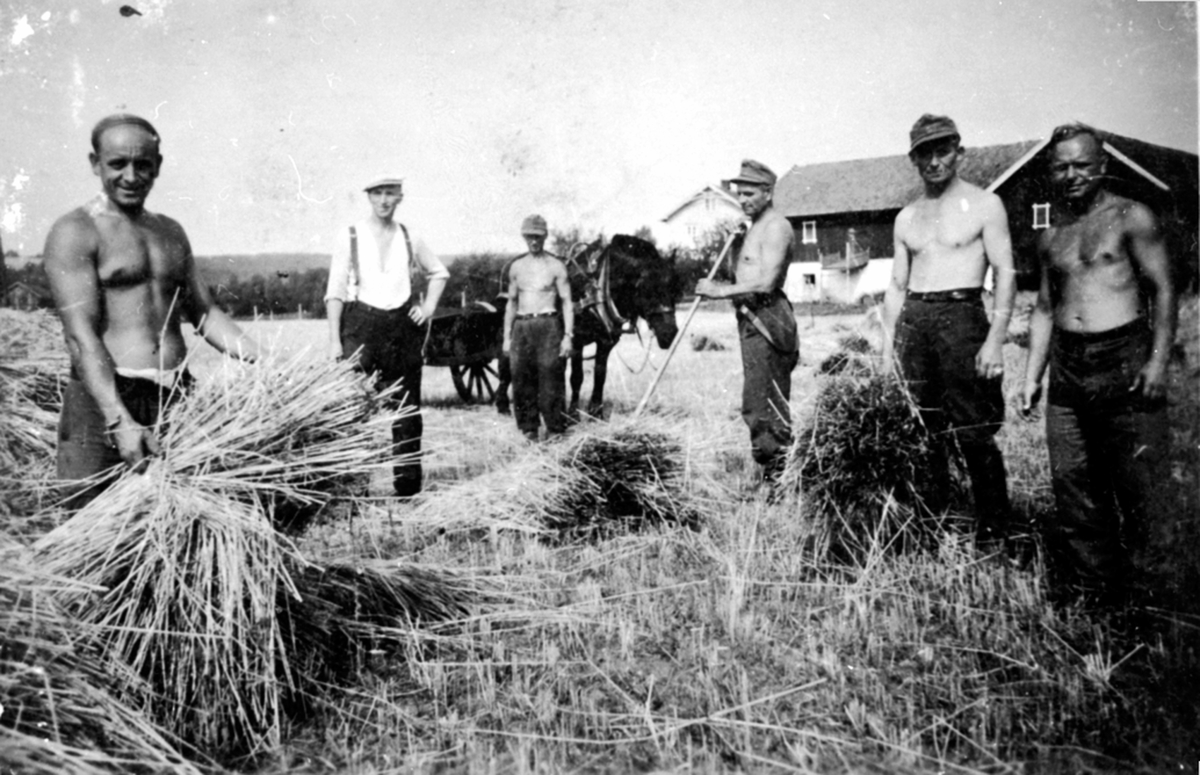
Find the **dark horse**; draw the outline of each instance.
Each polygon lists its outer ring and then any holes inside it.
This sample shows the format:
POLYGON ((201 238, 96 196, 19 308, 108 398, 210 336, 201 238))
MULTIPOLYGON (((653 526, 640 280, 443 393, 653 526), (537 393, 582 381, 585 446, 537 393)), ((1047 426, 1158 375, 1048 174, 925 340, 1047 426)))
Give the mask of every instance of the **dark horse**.
MULTIPOLYGON (((609 354, 623 333, 635 331, 637 319, 646 319, 660 347, 669 348, 677 332, 674 312, 679 293, 673 255, 663 259, 653 244, 633 236, 615 235, 606 247, 601 240, 572 249, 567 259, 573 301, 576 309, 570 382, 571 392, 568 413, 577 417, 583 376, 583 348, 589 344, 596 344, 593 390, 588 405, 588 414, 596 416, 601 413, 609 354)), ((507 407, 508 386, 511 379, 508 369, 501 368, 496 400, 502 408, 507 407)))

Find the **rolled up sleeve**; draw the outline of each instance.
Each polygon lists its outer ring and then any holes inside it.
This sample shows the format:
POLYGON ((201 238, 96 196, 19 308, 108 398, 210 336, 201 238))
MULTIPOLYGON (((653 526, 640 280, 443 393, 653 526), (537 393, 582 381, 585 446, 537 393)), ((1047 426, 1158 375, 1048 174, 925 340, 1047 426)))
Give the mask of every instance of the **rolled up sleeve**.
POLYGON ((413 252, 417 263, 422 269, 428 279, 448 279, 450 275, 448 270, 432 250, 419 237, 413 241, 413 252))
POLYGON ((333 299, 349 301, 350 285, 350 240, 348 231, 342 230, 334 237, 327 288, 324 300, 326 304, 333 299))

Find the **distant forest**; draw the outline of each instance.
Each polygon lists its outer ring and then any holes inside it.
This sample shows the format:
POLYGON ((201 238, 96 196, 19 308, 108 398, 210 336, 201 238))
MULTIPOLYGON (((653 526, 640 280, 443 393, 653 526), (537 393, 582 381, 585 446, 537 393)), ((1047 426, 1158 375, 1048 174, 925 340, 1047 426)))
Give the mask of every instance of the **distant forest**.
MULTIPOLYGON (((324 318, 324 299, 327 284, 329 256, 320 254, 268 254, 231 256, 197 257, 197 263, 218 305, 235 318, 251 318, 257 316, 301 315, 308 318, 324 318)), ((451 268, 451 278, 443 295, 441 305, 450 308, 475 301, 491 301, 500 291, 500 274, 507 257, 490 254, 442 257, 451 268)), ((4 285, 20 282, 33 290, 39 298, 39 307, 53 307, 49 286, 40 260, 24 262, 20 267, 9 265, 3 277, 4 285)))
MULTIPOLYGON (((296 315, 308 318, 325 318, 324 297, 327 284, 329 255, 317 253, 279 253, 275 254, 198 256, 197 263, 218 305, 234 318, 296 315)), ((500 276, 504 266, 514 255, 485 252, 441 257, 452 273, 439 306, 446 308, 463 306, 480 301, 492 302, 501 290, 500 276)), ((0 283, 21 282, 35 291, 43 308, 53 306, 47 281, 40 260, 26 261, 20 268, 10 264, 0 283)), ((690 289, 705 272, 719 246, 718 240, 694 257, 679 256, 677 265, 682 287, 690 289)), ((573 231, 552 234, 551 249, 562 255, 571 244, 591 238, 573 231)), ((639 230, 638 236, 649 237, 648 231, 639 230)))

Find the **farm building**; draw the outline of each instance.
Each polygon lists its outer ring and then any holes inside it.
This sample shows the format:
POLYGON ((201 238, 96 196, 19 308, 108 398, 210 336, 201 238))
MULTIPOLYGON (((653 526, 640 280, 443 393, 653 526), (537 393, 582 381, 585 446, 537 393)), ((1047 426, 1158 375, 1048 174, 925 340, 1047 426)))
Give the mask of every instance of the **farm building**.
POLYGON ((686 248, 697 248, 703 244, 706 236, 714 230, 744 217, 742 210, 727 181, 718 186, 708 185, 686 199, 663 218, 654 235, 661 245, 680 245, 686 248))
POLYGON ((10 284, 3 292, 3 306, 14 309, 25 311, 37 310, 42 304, 42 296, 38 291, 26 283, 17 281, 10 284))
MULTIPOLYGON (((795 301, 829 300, 850 302, 885 290, 891 270, 893 221, 901 208, 921 195, 921 182, 907 155, 795 166, 780 178, 775 196, 776 205, 795 227, 797 251, 787 282, 788 295, 795 301)), ((1102 133, 1111 159, 1108 170, 1114 190, 1149 204, 1160 214, 1178 262, 1181 283, 1195 284, 1197 252, 1197 155, 1107 133, 1102 133)), ((1036 287, 1036 234, 1052 222, 1052 197, 1046 179, 1047 140, 1030 141, 967 149, 959 169, 961 178, 999 194, 1008 211, 1019 285, 1027 290, 1036 287)))

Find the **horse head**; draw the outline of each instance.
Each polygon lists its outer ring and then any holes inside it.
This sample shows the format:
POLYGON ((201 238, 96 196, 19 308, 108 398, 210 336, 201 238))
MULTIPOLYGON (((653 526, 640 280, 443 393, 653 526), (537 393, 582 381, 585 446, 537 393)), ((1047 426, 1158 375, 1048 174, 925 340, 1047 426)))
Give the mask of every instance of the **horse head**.
POLYGON ((674 255, 664 258, 652 244, 639 238, 626 235, 615 235, 607 249, 610 271, 613 302, 623 317, 632 320, 640 317, 645 319, 653 332, 660 347, 666 349, 670 346, 678 331, 675 319, 675 305, 679 297, 674 265, 674 255))

